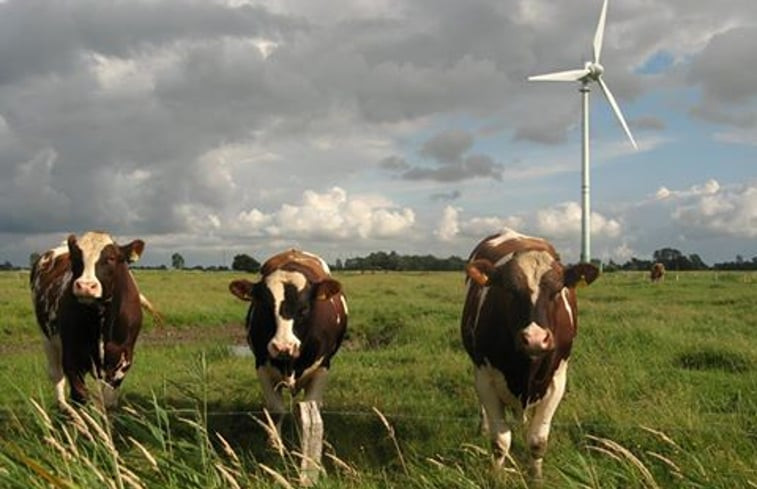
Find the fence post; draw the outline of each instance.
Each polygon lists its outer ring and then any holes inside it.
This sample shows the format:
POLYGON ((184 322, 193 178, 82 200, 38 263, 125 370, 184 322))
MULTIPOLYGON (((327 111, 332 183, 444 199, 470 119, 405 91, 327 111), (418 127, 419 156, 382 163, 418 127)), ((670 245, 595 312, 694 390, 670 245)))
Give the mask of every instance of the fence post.
POLYGON ((318 406, 316 401, 297 402, 295 416, 300 429, 302 459, 300 467, 300 483, 304 486, 310 486, 317 482, 321 468, 321 461, 324 429, 322 420, 318 406))

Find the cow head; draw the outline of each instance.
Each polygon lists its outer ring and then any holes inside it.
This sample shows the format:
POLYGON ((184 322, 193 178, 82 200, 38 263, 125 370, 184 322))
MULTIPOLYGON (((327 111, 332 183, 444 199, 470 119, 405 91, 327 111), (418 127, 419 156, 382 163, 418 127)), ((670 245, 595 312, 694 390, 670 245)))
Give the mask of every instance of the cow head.
POLYGON ((467 275, 480 286, 487 287, 486 294, 495 294, 497 307, 502 307, 505 312, 501 315, 507 322, 506 326, 517 348, 524 353, 533 358, 541 356, 554 350, 558 342, 556 328, 561 321, 570 321, 571 330, 574 330, 575 321, 574 298, 574 289, 578 283, 591 284, 598 276, 599 270, 591 264, 581 264, 565 267, 549 253, 542 251, 527 251, 515 254, 510 260, 497 267, 487 259, 478 259, 471 262, 466 266, 467 275))
POLYGON ((87 232, 79 239, 73 234, 69 236, 67 242, 70 255, 73 279, 72 288, 73 294, 80 302, 89 303, 98 300, 109 300, 112 296, 114 278, 119 269, 138 259, 144 248, 144 242, 140 240, 135 240, 124 246, 118 246, 107 233, 99 232, 87 232))
POLYGON ((330 278, 325 278, 313 283, 301 272, 278 269, 263 277, 261 281, 255 283, 245 280, 233 280, 229 286, 230 292, 241 300, 252 302, 257 314, 264 315, 266 321, 275 324, 275 332, 267 345, 268 354, 273 358, 297 358, 300 353, 300 346, 309 325, 311 311, 316 302, 328 300, 341 291, 341 286, 339 282, 330 278))

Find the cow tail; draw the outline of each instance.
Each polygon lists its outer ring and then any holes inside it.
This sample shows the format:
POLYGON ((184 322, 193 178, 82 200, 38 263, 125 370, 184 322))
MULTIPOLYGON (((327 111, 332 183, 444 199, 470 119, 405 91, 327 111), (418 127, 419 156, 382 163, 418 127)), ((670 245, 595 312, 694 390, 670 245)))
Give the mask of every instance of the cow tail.
POLYGON ((163 317, 146 297, 141 293, 139 295, 140 299, 140 303, 141 307, 150 313, 153 319, 154 325, 157 327, 162 328, 164 325, 163 317))

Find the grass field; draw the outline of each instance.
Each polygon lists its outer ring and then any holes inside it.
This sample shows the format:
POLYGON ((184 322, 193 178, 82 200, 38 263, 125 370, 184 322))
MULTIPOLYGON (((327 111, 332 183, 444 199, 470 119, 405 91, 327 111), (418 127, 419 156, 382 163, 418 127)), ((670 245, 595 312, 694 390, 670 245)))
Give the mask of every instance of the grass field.
MULTIPOLYGON (((135 364, 124 383, 121 408, 108 423, 87 409, 78 425, 57 413, 30 304, 26 272, 0 272, 0 487, 284 487, 297 477, 293 453, 278 454, 267 447, 265 431, 259 424, 261 399, 251 357, 233 355, 228 346, 244 344, 243 319, 246 306, 228 294, 227 285, 235 273, 136 271, 141 289, 163 313, 165 325, 159 328, 148 321, 137 347, 135 364)), ((666 282, 652 285, 643 273, 604 274, 593 286, 579 290, 579 333, 572 358, 566 395, 556 415, 545 463, 545 487, 627 488, 632 487, 757 488, 757 274, 694 272, 668 275, 666 282)), ((334 362, 323 409, 329 458, 319 487, 526 487, 519 469, 527 461, 523 440, 516 430, 513 446, 514 470, 503 473, 491 470, 487 441, 478 434, 478 411, 469 362, 462 349, 458 329, 463 292, 462 273, 339 274, 350 305, 349 336, 334 362), (386 427, 373 408, 383 413, 392 429, 386 427)), ((296 449, 294 424, 285 423, 285 437, 296 449)))

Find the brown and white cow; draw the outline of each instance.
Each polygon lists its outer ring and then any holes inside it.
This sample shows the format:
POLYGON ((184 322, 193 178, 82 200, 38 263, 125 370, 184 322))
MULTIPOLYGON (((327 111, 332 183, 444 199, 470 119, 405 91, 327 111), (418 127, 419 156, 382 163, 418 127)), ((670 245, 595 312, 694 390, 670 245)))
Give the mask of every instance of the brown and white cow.
POLYGON ((72 234, 65 243, 44 253, 33 265, 30 278, 33 303, 37 320, 45 337, 44 347, 48 363, 48 373, 55 386, 57 400, 62 407, 67 407, 65 388, 68 379, 72 401, 78 404, 86 402, 89 396, 84 377, 89 372, 99 381, 105 406, 112 407, 117 403, 118 388, 132 364, 134 346, 141 327, 142 317, 141 304, 149 304, 140 293, 128 264, 137 260, 143 251, 145 243, 139 239, 121 247, 105 232, 86 232, 79 238, 72 234))
POLYGON ((543 239, 526 236, 506 228, 502 233, 487 237, 477 245, 471 254, 467 266, 467 294, 462 315, 461 328, 463 344, 475 367, 475 387, 482 407, 483 425, 489 432, 497 464, 502 466, 507 456, 511 442, 511 429, 505 422, 504 411, 507 407, 527 421, 527 441, 530 453, 530 474, 536 479, 541 478, 543 457, 546 451, 551 421, 565 390, 568 359, 577 329, 577 304, 575 287, 580 282, 591 283, 598 277, 598 269, 589 263, 567 267, 562 264, 553 246, 543 239))
POLYGON ((650 281, 655 282, 664 280, 665 268, 663 263, 657 262, 653 264, 650 270, 650 281))
POLYGON ((229 286, 231 293, 240 299, 251 302, 246 317, 247 339, 255 358, 256 367, 267 409, 273 414, 281 416, 286 410, 282 397, 282 387, 288 387, 294 395, 303 389, 305 401, 315 401, 320 406, 332 357, 339 349, 347 327, 347 305, 339 282, 331 277, 328 265, 316 255, 292 249, 269 258, 261 267, 261 279, 255 283, 245 280, 233 280, 229 286))

